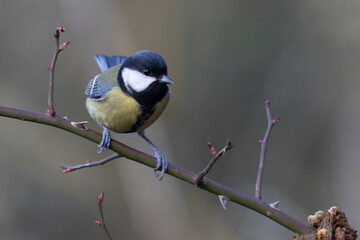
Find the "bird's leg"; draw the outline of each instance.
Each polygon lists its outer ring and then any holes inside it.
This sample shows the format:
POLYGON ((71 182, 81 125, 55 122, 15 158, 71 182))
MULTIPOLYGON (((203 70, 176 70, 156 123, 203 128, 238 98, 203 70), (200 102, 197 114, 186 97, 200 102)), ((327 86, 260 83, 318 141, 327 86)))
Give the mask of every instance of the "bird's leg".
POLYGON ((158 147, 157 147, 145 136, 145 132, 144 131, 140 131, 139 133, 138 131, 138 135, 142 137, 145 141, 149 143, 154 150, 155 154, 155 156, 157 159, 157 164, 155 168, 154 167, 155 176, 158 177, 156 171, 161 169, 161 173, 159 179, 160 180, 163 178, 164 174, 167 169, 168 165, 168 163, 165 157, 158 147))
POLYGON ((99 149, 98 153, 100 153, 104 151, 109 148, 111 140, 110 130, 104 126, 102 126, 103 130, 102 137, 102 139, 99 145, 96 145, 100 148, 99 149))

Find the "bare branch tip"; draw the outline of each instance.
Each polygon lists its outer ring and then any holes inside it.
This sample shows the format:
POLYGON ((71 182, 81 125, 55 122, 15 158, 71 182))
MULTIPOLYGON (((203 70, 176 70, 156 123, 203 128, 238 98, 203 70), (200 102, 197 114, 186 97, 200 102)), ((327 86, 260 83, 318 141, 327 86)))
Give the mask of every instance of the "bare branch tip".
POLYGON ((231 149, 233 147, 232 143, 230 139, 229 138, 226 142, 227 149, 231 149))
POLYGON ((58 39, 60 36, 60 32, 63 32, 67 29, 65 27, 61 26, 62 27, 57 27, 56 30, 55 34, 54 32, 54 37, 58 39))
POLYGON ((66 168, 66 169, 61 172, 63 173, 67 173, 72 171, 72 169, 70 168, 66 168))
POLYGON ((61 27, 57 27, 56 29, 57 33, 58 31, 63 32, 67 29, 66 28, 62 26, 61 27))
POLYGON ((104 199, 104 191, 102 191, 99 196, 98 196, 96 200, 98 204, 102 204, 102 203, 104 199))
POLYGON ((268 107, 270 106, 270 100, 266 100, 265 102, 265 106, 268 107))

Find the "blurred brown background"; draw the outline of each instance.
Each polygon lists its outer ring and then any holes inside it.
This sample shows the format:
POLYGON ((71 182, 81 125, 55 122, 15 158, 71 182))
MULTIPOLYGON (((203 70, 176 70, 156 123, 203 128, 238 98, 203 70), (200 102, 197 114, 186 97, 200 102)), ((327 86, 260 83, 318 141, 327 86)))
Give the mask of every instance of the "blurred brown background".
MULTIPOLYGON (((309 214, 337 205, 346 212, 351 225, 360 230, 359 154, 360 114, 359 80, 360 76, 360 1, 204 1, 157 0, 153 1, 78 0, 46 1, 0 0, 0 105, 46 112, 47 101, 48 71, 45 66, 50 63, 54 42, 52 35, 56 27, 63 25, 68 29, 61 37, 61 42, 71 41, 70 46, 60 55, 55 74, 55 106, 57 113, 75 121, 90 120, 93 128, 100 129, 89 117, 84 105, 84 89, 89 77, 96 75, 99 71, 93 58, 93 54, 110 54, 129 55, 141 49, 151 49, 161 54, 167 62, 170 76, 176 83, 172 87, 172 98, 164 114, 146 133, 162 149, 170 162, 194 171, 200 171, 208 162, 210 155, 206 142, 210 137, 219 150, 229 138, 236 146, 221 159, 208 176, 241 192, 253 195, 260 148, 257 140, 262 138, 266 127, 266 118, 263 104, 266 99, 271 99, 272 113, 281 115, 281 121, 272 132, 265 167, 263 198, 270 203, 282 199, 281 209, 305 223, 309 214)), ((244 207, 230 203, 224 212, 217 197, 167 175, 160 183, 154 176, 151 169, 124 159, 112 162, 102 167, 86 169, 65 175, 61 173, 60 164, 79 164, 89 159, 94 161, 109 155, 111 151, 98 155, 95 144, 63 131, 46 126, 4 118, 0 118, 0 239, 104 239, 103 231, 92 222, 99 217, 94 199, 105 189, 104 209, 107 225, 114 239, 287 239, 292 233, 272 221, 244 207)), ((140 138, 133 134, 125 135, 113 134, 113 137, 134 147, 152 154, 152 149, 140 138)))

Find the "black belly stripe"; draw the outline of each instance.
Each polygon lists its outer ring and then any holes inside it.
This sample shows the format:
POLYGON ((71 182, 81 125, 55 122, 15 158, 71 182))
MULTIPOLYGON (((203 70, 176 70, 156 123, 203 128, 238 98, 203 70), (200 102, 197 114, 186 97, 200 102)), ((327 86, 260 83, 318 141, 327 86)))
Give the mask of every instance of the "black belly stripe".
POLYGON ((147 108, 141 105, 142 110, 142 114, 137 117, 137 121, 136 122, 127 133, 137 132, 137 128, 138 130, 144 123, 147 120, 151 117, 154 112, 156 108, 157 107, 147 108))

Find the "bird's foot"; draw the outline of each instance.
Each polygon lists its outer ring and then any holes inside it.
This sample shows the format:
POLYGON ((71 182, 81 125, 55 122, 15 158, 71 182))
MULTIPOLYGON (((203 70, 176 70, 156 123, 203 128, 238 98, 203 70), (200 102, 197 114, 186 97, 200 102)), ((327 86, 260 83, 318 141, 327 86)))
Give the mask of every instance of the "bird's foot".
POLYGON ((145 141, 149 143, 154 150, 155 154, 155 158, 157 159, 157 164, 155 168, 154 167, 155 176, 160 178, 159 179, 160 181, 163 177, 168 167, 168 163, 165 157, 158 147, 156 147, 146 136, 144 131, 140 131, 139 133, 138 131, 138 135, 142 137, 145 141), (156 171, 161 171, 160 176, 158 175, 156 171))
POLYGON ((160 181, 163 177, 165 172, 166 172, 168 165, 168 164, 167 160, 163 154, 158 148, 154 148, 155 153, 155 157, 157 160, 157 164, 155 168, 154 167, 154 172, 156 177, 160 177, 159 178, 160 181), (157 171, 161 171, 160 176, 157 173, 157 171))
POLYGON ((110 130, 104 126, 103 127, 102 139, 99 145, 96 145, 100 148, 99 149, 98 153, 100 153, 108 149, 110 145, 111 141, 111 139, 110 130))

